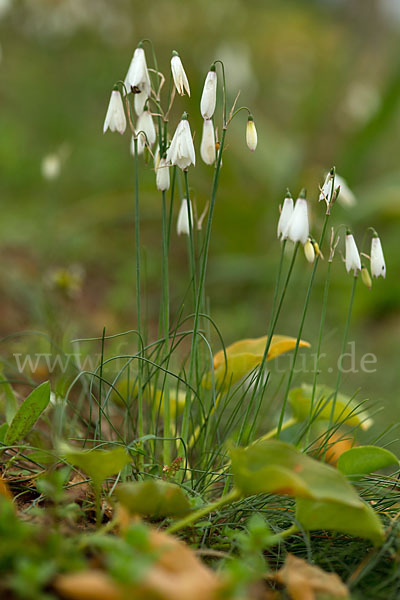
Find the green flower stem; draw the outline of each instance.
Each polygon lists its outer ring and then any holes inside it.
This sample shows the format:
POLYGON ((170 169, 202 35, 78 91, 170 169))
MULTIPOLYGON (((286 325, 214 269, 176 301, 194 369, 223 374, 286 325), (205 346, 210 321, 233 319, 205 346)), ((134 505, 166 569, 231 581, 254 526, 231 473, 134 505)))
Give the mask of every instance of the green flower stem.
POLYGON ((267 542, 268 547, 271 547, 278 544, 286 538, 299 532, 299 530, 296 524, 293 524, 292 526, 285 530, 284 530, 278 534, 274 535, 267 539, 268 544, 267 542))
MULTIPOLYGON (((259 386, 261 380, 263 376, 267 359, 269 349, 272 342, 272 337, 280 312, 293 267, 295 258, 295 252, 292 257, 292 261, 289 270, 284 289, 282 293, 278 311, 275 319, 274 320, 276 306, 282 271, 287 240, 284 240, 281 247, 281 252, 279 265, 275 284, 274 293, 271 311, 267 336, 267 341, 266 345, 255 382, 250 402, 248 404, 246 414, 242 424, 238 439, 238 445, 240 443, 248 416, 259 386)), ((247 438, 247 442, 251 439, 256 423, 256 418, 254 418, 247 438)), ((258 415, 261 405, 263 395, 261 392, 256 411, 256 415, 258 415)))
MULTIPOLYGON (((308 308, 313 284, 317 267, 319 262, 320 256, 318 255, 315 259, 306 296, 304 307, 293 357, 290 371, 284 397, 278 425, 277 437, 279 437, 282 427, 285 412, 289 393, 293 378, 295 365, 306 316, 308 308)), ((330 215, 327 211, 324 221, 319 243, 319 247, 322 247, 330 215)))
POLYGON ((195 258, 194 235, 194 223, 192 218, 192 214, 190 208, 190 196, 188 180, 188 173, 186 169, 184 172, 185 190, 187 206, 188 213, 189 229, 189 251, 190 273, 191 280, 193 289, 194 305, 196 305, 196 290, 197 286, 196 279, 196 262, 195 258))
MULTIPOLYGON (((165 367, 168 370, 169 352, 169 321, 170 317, 169 312, 169 279, 168 234, 168 227, 166 197, 166 192, 162 191, 162 245, 163 261, 162 265, 163 283, 163 318, 164 347, 165 367)), ((170 407, 169 384, 167 376, 165 373, 163 388, 163 436, 166 438, 171 438, 171 420, 170 407)), ((164 464, 170 464, 171 460, 171 443, 168 441, 163 441, 163 458, 164 464)))
POLYGON ((328 300, 331 272, 332 261, 329 259, 327 273, 325 281, 321 315, 317 351, 316 360, 313 380, 313 384, 309 417, 309 423, 307 429, 306 440, 306 444, 308 447, 309 439, 310 425, 311 423, 314 406, 317 382, 319 371, 319 360, 320 362, 322 344, 328 300))
POLYGON ((353 282, 350 299, 347 317, 344 331, 342 347, 340 358, 340 364, 338 368, 338 371, 335 389, 335 393, 333 399, 330 417, 329 422, 329 426, 328 433, 333 424, 333 420, 337 397, 341 381, 342 372, 341 367, 341 361, 346 349, 351 318, 355 294, 358 278, 358 274, 354 273, 353 282))
MULTIPOLYGON (((274 438, 278 433, 278 427, 275 427, 267 433, 252 442, 249 446, 253 446, 255 444, 259 442, 268 440, 274 438)), ((291 417, 281 426, 281 430, 279 431, 282 431, 289 428, 299 422, 297 420, 295 417, 291 417)))
MULTIPOLYGON (((138 151, 138 141, 136 136, 134 139, 134 168, 135 190, 135 227, 136 249, 136 297, 137 319, 137 327, 139 334, 139 342, 140 348, 139 352, 143 352, 143 345, 141 331, 141 272, 140 249, 140 221, 139 198, 139 174, 138 151)), ((143 438, 143 401, 142 378, 142 361, 139 357, 138 366, 138 404, 137 427, 137 437, 143 438)), ((143 457, 139 452, 138 457, 138 470, 142 471, 143 457)))
MULTIPOLYGON (((199 322, 201 302, 205 281, 207 266, 208 253, 210 244, 211 230, 215 202, 219 179, 222 155, 226 133, 225 127, 222 132, 221 141, 216 164, 213 182, 210 205, 202 253, 199 282, 197 293, 196 303, 194 316, 193 331, 188 377, 189 384, 192 381, 195 364, 197 341, 197 337, 199 326, 199 322)), ((186 398, 182 423, 182 436, 185 441, 188 439, 190 415, 191 399, 190 389, 187 388, 186 398)))
POLYGON ((179 521, 167 528, 166 532, 170 534, 174 533, 188 526, 220 508, 225 505, 233 503, 241 497, 241 493, 237 489, 233 489, 230 493, 220 498, 214 502, 208 504, 204 507, 195 511, 179 521))

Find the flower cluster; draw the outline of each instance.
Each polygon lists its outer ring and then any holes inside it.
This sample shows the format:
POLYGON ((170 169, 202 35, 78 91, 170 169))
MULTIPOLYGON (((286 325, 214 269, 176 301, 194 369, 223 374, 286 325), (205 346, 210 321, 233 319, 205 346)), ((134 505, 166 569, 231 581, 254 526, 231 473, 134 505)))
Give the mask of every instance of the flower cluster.
MULTIPOLYGON (((308 210, 305 190, 303 189, 300 193, 295 205, 288 189, 281 208, 277 231, 277 237, 281 240, 289 240, 295 243, 301 243, 304 248, 304 253, 308 262, 313 263, 316 257, 321 255, 317 242, 310 236, 308 210)), ((330 215, 330 210, 335 201, 344 194, 345 196, 344 204, 351 207, 356 201, 353 192, 349 189, 345 180, 336 174, 334 167, 327 175, 320 190, 319 201, 325 201, 327 206, 326 214, 330 215)), ((367 267, 363 263, 354 237, 349 228, 346 233, 345 244, 345 264, 347 272, 352 272, 356 277, 360 271, 362 279, 367 287, 371 287, 372 281, 367 267)), ((370 269, 372 277, 386 276, 386 266, 380 239, 375 230, 371 228, 373 234, 370 255, 361 254, 370 261, 370 269)), ((335 253, 333 248, 331 256, 335 253)))
MULTIPOLYGON (((162 192, 169 190, 170 180, 169 167, 174 166, 186 172, 189 167, 196 164, 196 153, 187 113, 183 114, 171 139, 168 135, 167 127, 170 109, 176 93, 180 96, 191 95, 189 80, 178 52, 173 51, 170 63, 171 84, 169 88, 167 111, 162 109, 160 94, 166 78, 157 69, 148 69, 145 51, 141 42, 135 50, 124 81, 116 85, 112 92, 104 123, 103 132, 110 131, 124 133, 128 123, 132 134, 130 147, 132 155, 143 154, 146 149, 153 155, 153 148, 158 140, 157 149, 154 153, 154 166, 156 177, 156 188, 162 192), (136 121, 134 126, 131 106, 133 102, 136 121), (158 82, 158 89, 154 84, 154 80, 158 82)), ((217 93, 218 81, 215 62, 210 68, 206 76, 200 102, 200 110, 203 120, 200 153, 201 158, 206 165, 221 164, 222 154, 214 126, 214 115, 217 103, 217 93)), ((249 113, 246 131, 246 143, 250 150, 255 151, 257 144, 257 133, 252 115, 249 113)), ((189 233, 189 229, 186 225, 187 215, 178 227, 179 233, 189 233)), ((233 108, 227 123, 224 113, 222 126, 224 130, 240 108, 233 114, 233 108)), ((224 89, 224 107, 226 102, 224 89)))

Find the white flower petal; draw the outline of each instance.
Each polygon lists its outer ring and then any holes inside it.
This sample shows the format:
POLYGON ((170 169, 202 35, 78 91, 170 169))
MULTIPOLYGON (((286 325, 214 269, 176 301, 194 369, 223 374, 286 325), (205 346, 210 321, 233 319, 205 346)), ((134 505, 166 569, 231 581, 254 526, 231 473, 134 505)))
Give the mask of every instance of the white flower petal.
POLYGON ((372 276, 377 277, 382 276, 384 279, 386 276, 386 266, 381 243, 380 238, 376 236, 372 238, 371 245, 371 258, 370 256, 371 272, 372 276))
POLYGON ((292 197, 285 197, 280 216, 278 223, 277 234, 278 239, 283 239, 281 240, 287 239, 287 232, 289 223, 292 216, 293 215, 294 205, 292 197))
POLYGON ((356 274, 357 270, 361 270, 361 262, 360 257, 356 243, 352 234, 347 234, 345 244, 345 263, 347 272, 354 271, 354 274, 356 274))
POLYGON ((117 90, 113 90, 110 99, 104 123, 103 128, 103 133, 105 133, 109 128, 111 132, 117 131, 122 134, 123 134, 126 128, 126 120, 124 108, 122 98, 120 92, 117 90))
POLYGON ((214 113, 216 104, 217 79, 217 75, 215 71, 209 71, 206 77, 201 99, 200 106, 200 110, 202 115, 204 119, 211 119, 214 113))
POLYGON ((309 236, 308 208, 306 199, 299 197, 296 202, 295 206, 286 231, 284 234, 289 239, 294 242, 301 242, 304 246, 309 236))

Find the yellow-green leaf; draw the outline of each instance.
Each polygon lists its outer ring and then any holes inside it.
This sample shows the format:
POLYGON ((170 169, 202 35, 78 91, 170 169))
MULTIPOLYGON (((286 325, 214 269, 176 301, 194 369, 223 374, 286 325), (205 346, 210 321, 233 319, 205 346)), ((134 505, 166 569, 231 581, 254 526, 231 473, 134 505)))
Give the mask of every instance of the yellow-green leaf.
POLYGON ((299 451, 293 445, 277 440, 265 440, 257 442, 246 448, 229 448, 235 485, 243 495, 248 496, 259 493, 271 493, 322 500, 328 500, 356 507, 362 504, 355 489, 342 474, 332 467, 316 460, 299 451))
POLYGON ((326 501, 318 501, 300 498, 296 500, 296 518, 301 525, 308 531, 318 530, 322 529, 336 531, 371 540, 376 545, 381 545, 384 540, 384 530, 381 522, 378 516, 369 505, 361 501, 358 506, 352 506, 326 501))
POLYGON ((340 456, 338 461, 337 468, 344 474, 354 480, 359 478, 363 475, 369 474, 384 468, 395 465, 399 466, 399 460, 393 453, 386 449, 375 446, 370 445, 366 446, 360 446, 349 449, 340 456))
MULTIPOLYGON (((258 338, 244 339, 234 343, 224 350, 220 350, 214 357, 213 363, 215 384, 218 388, 223 383, 227 386, 236 382, 245 377, 248 373, 261 364, 265 349, 267 344, 268 336, 258 338)), ((266 359, 270 361, 278 356, 295 348, 298 339, 289 336, 273 335, 266 359)), ((202 384, 208 389, 212 388, 213 376, 212 370, 205 375, 202 384)), ((299 347, 309 347, 310 343, 300 340, 299 347)))
POLYGON ((47 380, 32 391, 19 408, 13 418, 5 435, 4 442, 7 445, 11 445, 25 437, 36 423, 42 413, 48 405, 50 400, 50 384, 47 380))
POLYGON ((116 495, 121 504, 132 513, 157 519, 163 517, 175 517, 183 515, 187 513, 191 510, 191 505, 187 496, 184 492, 178 485, 160 480, 153 480, 149 479, 144 481, 135 483, 132 482, 119 485, 116 489, 116 495))
MULTIPOLYGON (((344 394, 338 393, 337 395, 333 417, 333 423, 345 423, 350 426, 360 426, 365 430, 371 426, 372 422, 368 415, 367 411, 356 402, 344 394)), ((299 388, 292 389, 289 394, 289 401, 293 415, 297 421, 304 421, 310 419, 310 414, 312 398, 312 385, 304 384, 299 388)), ((335 391, 327 386, 319 385, 316 388, 312 413, 312 419, 316 421, 328 421, 330 420, 335 391)))
POLYGON ((123 447, 119 447, 109 450, 92 449, 88 450, 82 450, 64 445, 60 449, 68 462, 85 472, 92 480, 94 487, 99 488, 105 479, 120 472, 123 467, 131 462, 131 458, 123 447))

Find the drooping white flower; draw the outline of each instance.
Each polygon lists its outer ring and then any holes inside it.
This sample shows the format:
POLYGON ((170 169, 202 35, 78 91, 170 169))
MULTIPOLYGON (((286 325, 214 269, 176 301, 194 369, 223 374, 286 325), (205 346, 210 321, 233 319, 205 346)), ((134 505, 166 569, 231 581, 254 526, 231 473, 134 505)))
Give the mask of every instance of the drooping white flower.
POLYGON ((125 80, 125 86, 128 93, 132 91, 135 96, 134 103, 136 112, 138 116, 143 112, 146 100, 150 96, 151 86, 144 49, 142 47, 138 47, 135 51, 128 70, 125 80))
POLYGON ((165 158, 161 158, 157 167, 156 168, 156 185, 158 190, 163 191, 168 191, 170 184, 169 167, 165 158))
POLYGON ((345 242, 345 263, 347 272, 353 271, 355 276, 361 269, 361 262, 360 257, 356 243, 352 234, 348 231, 345 242))
POLYGON ((154 153, 154 169, 156 170, 159 165, 160 161, 160 148, 158 144, 154 153))
POLYGON ((59 155, 54 153, 44 156, 41 162, 41 173, 44 179, 50 180, 54 180, 60 175, 61 169, 61 161, 59 155))
POLYGON ((167 152, 167 162, 172 165, 176 165, 183 170, 187 169, 191 164, 195 165, 195 152, 192 138, 189 123, 185 112, 181 120, 178 125, 167 152))
POLYGON ((304 245, 304 253, 306 258, 308 262, 312 264, 314 262, 315 258, 315 250, 313 245, 310 239, 308 239, 304 245))
POLYGON ((302 190, 295 204, 293 212, 287 227, 286 235, 288 239, 294 242, 301 242, 304 246, 309 236, 309 232, 308 209, 307 202, 305 198, 305 190, 302 190))
POLYGON ((255 151, 257 144, 258 139, 255 125, 253 117, 249 115, 247 123, 246 132, 246 142, 248 147, 251 151, 255 151))
POLYGON ((103 134, 109 129, 113 132, 117 131, 121 134, 125 133, 126 125, 126 118, 122 98, 120 92, 116 89, 114 89, 111 94, 111 95, 106 115, 103 128, 103 134))
POLYGON ((285 198, 283 204, 280 216, 278 223, 277 234, 278 239, 283 239, 281 240, 287 239, 287 233, 288 225, 292 216, 294 207, 293 199, 288 189, 287 193, 285 198))
POLYGON ((187 77, 181 60, 179 54, 175 51, 173 51, 171 61, 171 69, 175 86, 179 95, 184 96, 185 90, 190 98, 190 89, 187 77))
POLYGON ((372 276, 377 277, 382 276, 384 279, 386 276, 386 266, 381 243, 380 238, 375 234, 371 242, 371 258, 370 256, 371 272, 372 276))
POLYGON ((321 192, 319 197, 319 201, 325 200, 328 204, 331 198, 333 184, 336 190, 339 186, 340 190, 338 200, 342 205, 350 207, 355 205, 357 201, 355 195, 349 187, 345 179, 343 179, 339 174, 335 174, 333 179, 333 174, 331 170, 327 175, 324 183, 321 189, 321 192))
POLYGON ((185 197, 182 201, 177 221, 177 234, 179 235, 183 234, 190 235, 189 215, 190 213, 190 222, 193 230, 193 213, 192 204, 190 200, 188 202, 185 197), (190 205, 188 210, 188 204, 190 205))
POLYGON ((212 66, 206 77, 202 94, 200 105, 200 110, 202 115, 204 119, 211 119, 214 113, 216 104, 217 80, 217 76, 214 64, 212 66))
POLYGON ((156 132, 154 124, 153 119, 149 110, 146 110, 139 116, 137 121, 136 130, 138 134, 138 139, 141 139, 143 146, 147 143, 150 147, 155 143, 156 139, 156 132), (139 132, 144 132, 145 136, 144 134, 139 132))
POLYGON ((210 165, 214 163, 216 159, 216 155, 215 136, 213 123, 211 119, 204 119, 202 137, 200 148, 200 152, 202 160, 208 165, 210 165))

